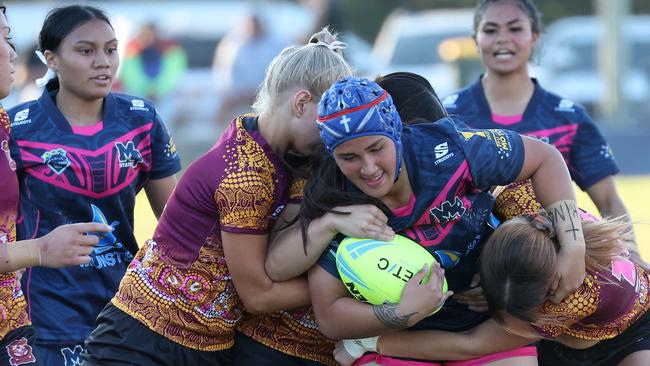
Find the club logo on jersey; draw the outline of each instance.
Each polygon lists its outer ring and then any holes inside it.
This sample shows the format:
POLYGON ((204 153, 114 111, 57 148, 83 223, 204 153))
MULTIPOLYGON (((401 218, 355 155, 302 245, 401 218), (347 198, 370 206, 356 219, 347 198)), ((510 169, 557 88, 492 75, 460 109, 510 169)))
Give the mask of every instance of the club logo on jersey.
POLYGON ((445 223, 453 220, 457 220, 461 218, 465 213, 466 209, 462 201, 459 197, 455 197, 455 199, 453 203, 447 200, 437 207, 431 208, 429 212, 432 219, 437 223, 445 223))
POLYGON ((435 146, 434 151, 436 159, 434 162, 434 165, 437 165, 445 161, 454 156, 454 153, 449 153, 449 149, 448 144, 449 143, 445 142, 435 146))
POLYGON ((64 366, 81 366, 82 362, 81 354, 83 350, 82 345, 77 345, 72 349, 66 347, 60 350, 65 362, 64 366))
POLYGON ((31 123, 31 119, 28 119, 29 115, 29 108, 17 112, 14 116, 13 124, 12 122, 11 125, 13 127, 31 123))
MULTIPOLYGON (((94 251, 97 254, 101 254, 105 252, 114 248, 121 248, 124 246, 120 243, 117 243, 117 239, 112 232, 106 233, 88 233, 90 234, 99 236, 99 243, 95 246, 94 251)), ((119 221, 115 221, 109 224, 108 221, 100 209, 96 206, 91 203, 91 207, 93 215, 92 222, 95 222, 104 224, 109 225, 114 228, 119 225, 119 221)))
POLYGON ((14 366, 33 363, 37 360, 33 354, 32 347, 28 344, 28 340, 24 337, 13 341, 6 346, 7 353, 9 358, 9 365, 14 366))
POLYGON ((71 165, 71 162, 67 156, 67 151, 62 148, 59 148, 44 152, 41 156, 44 162, 55 174, 59 175, 65 171, 65 169, 71 165))
POLYGON ((125 144, 122 142, 116 142, 115 146, 118 152, 119 156, 118 156, 120 167, 130 167, 135 168, 138 163, 142 162, 142 155, 135 145, 133 141, 129 141, 125 144))

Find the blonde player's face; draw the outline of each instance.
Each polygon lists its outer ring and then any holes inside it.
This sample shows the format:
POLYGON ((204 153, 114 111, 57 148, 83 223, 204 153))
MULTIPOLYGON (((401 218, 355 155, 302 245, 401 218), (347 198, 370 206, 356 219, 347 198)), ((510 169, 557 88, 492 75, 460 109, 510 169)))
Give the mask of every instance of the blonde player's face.
POLYGON ((10 29, 5 15, 0 13, 0 33, 2 37, 0 41, 0 99, 7 97, 10 93, 11 87, 15 77, 15 71, 13 63, 16 61, 17 55, 12 44, 10 42, 10 29))
POLYGON ((530 18, 513 2, 508 1, 491 5, 483 12, 481 21, 478 26, 476 41, 481 58, 488 71, 500 74, 506 74, 527 69, 527 65, 531 57, 532 51, 539 35, 532 32, 530 18))
POLYGON ((110 92, 119 64, 119 59, 117 51, 117 41, 112 27, 107 23, 98 19, 93 19, 81 25, 67 36, 63 40, 56 51, 52 55, 49 65, 54 68, 58 76, 62 91, 64 90, 82 99, 91 100, 103 98, 110 92))
POLYGON ((352 139, 341 144, 334 149, 334 157, 337 164, 343 173, 355 186, 368 195, 380 199, 390 193, 394 185, 396 164, 396 150, 395 143, 387 137, 382 135, 370 135, 352 139))

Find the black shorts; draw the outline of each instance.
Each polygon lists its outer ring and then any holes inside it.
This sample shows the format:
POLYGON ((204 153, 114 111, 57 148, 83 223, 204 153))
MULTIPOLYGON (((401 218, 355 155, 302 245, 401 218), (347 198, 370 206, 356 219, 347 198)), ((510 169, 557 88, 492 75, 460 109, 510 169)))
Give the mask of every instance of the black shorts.
POLYGON ((316 361, 301 358, 286 354, 260 343, 249 337, 237 331, 235 337, 235 342, 232 366, 320 366, 325 365, 316 361))
POLYGON ((631 326, 617 337, 607 340, 601 341, 592 347, 582 350, 570 348, 556 342, 545 340, 538 342, 539 366, 555 366, 559 365, 580 366, 606 366, 617 365, 625 358, 636 351, 650 350, 650 312, 647 312, 631 326))
POLYGON ((229 364, 231 356, 231 349, 220 351, 201 351, 189 348, 172 341, 154 332, 134 318, 109 303, 102 311, 97 318, 97 326, 85 342, 85 349, 82 355, 83 362, 81 366, 123 366, 130 365, 147 366, 151 365, 162 366, 194 365, 221 366, 229 364))
POLYGON ((0 343, 0 365, 9 365, 13 366, 24 365, 29 366, 42 365, 41 359, 35 353, 34 345, 35 331, 32 326, 24 326, 9 332, 0 343))

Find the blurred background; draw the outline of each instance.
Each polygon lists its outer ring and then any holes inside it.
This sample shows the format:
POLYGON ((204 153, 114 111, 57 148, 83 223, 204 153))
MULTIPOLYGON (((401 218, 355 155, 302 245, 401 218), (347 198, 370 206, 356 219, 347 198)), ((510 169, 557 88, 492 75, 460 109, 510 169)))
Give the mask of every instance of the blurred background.
MULTIPOLYGON (((185 166, 209 148, 234 114, 248 110, 268 63, 285 46, 303 42, 323 25, 332 25, 349 45, 344 54, 361 76, 371 77, 395 71, 412 71, 425 76, 442 97, 476 80, 482 71, 472 36, 474 0, 392 0, 140 1, 85 1, 106 10, 119 39, 121 64, 115 89, 152 99, 173 136, 185 166)), ((594 118, 617 157, 622 173, 616 178, 619 190, 632 216, 644 258, 650 259, 650 0, 535 0, 546 26, 542 35, 539 55, 533 61, 531 72, 545 88, 585 106, 594 118)), ((19 56, 15 89, 2 103, 6 108, 37 97, 41 92, 33 82, 47 70, 34 54, 39 30, 48 10, 72 1, 4 1, 19 56)), ((136 220, 137 237, 141 242, 151 235, 156 221, 145 204, 139 204, 136 220)), ((596 211, 586 194, 579 197, 581 206, 596 211)))

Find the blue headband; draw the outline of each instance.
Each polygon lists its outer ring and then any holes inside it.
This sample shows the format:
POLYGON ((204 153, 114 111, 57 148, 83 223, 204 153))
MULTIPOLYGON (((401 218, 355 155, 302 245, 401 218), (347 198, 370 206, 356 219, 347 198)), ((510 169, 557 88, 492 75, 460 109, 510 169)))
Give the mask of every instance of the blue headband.
POLYGON ((389 138, 396 144, 396 165, 395 180, 397 180, 400 171, 402 146, 401 135, 403 127, 402 122, 389 94, 376 83, 362 78, 345 78, 338 81, 325 91, 318 105, 318 125, 321 139, 330 154, 333 154, 334 149, 339 145, 349 140, 360 137, 372 135, 383 135, 389 138))

